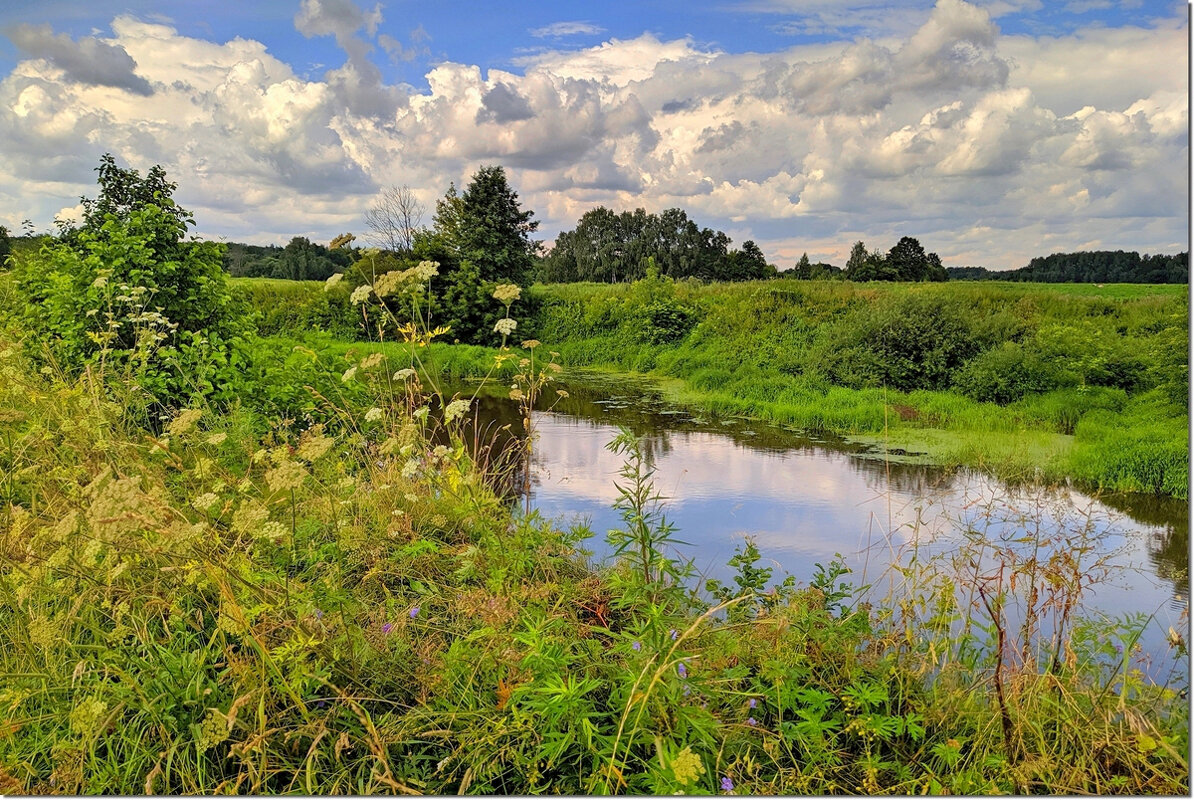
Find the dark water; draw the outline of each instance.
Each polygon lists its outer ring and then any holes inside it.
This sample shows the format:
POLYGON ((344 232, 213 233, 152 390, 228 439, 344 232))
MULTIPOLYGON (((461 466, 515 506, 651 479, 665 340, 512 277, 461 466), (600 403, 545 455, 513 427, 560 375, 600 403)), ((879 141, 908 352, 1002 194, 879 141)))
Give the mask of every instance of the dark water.
MULTIPOLYGON (((566 386, 570 396, 534 416, 536 436, 530 467, 532 507, 564 524, 585 523, 596 533, 586 544, 598 561, 609 555, 604 533, 621 525, 614 484, 622 460, 605 448, 623 426, 642 437, 657 489, 668 498, 664 513, 686 543, 675 555, 692 560, 700 575, 730 581, 734 571, 726 565, 746 536, 753 537, 776 583, 788 574, 807 584, 817 566, 842 555, 855 585, 869 585, 877 598, 901 589, 903 580, 891 564, 928 563, 948 574, 966 574, 973 559, 979 575, 990 575, 1001 560, 1051 556, 1084 577, 1082 612, 1088 617, 1140 615, 1151 617, 1143 640, 1142 667, 1173 667, 1173 650, 1165 643, 1170 626, 1187 639, 1189 590, 1189 507, 1186 501, 1123 495, 1094 498, 1068 488, 1012 487, 970 470, 947 470, 830 437, 817 437, 744 419, 703 416, 668 405, 649 382, 588 376, 566 386)), ((478 411, 483 439, 505 426, 517 432, 523 428, 514 403, 504 398, 481 397, 478 411)))

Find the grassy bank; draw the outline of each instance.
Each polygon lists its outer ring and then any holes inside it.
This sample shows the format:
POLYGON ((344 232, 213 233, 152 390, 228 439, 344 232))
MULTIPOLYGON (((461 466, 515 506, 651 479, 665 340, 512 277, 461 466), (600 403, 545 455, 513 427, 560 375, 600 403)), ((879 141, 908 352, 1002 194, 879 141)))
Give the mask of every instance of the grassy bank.
MULTIPOLYGON (((514 309, 525 331, 561 352, 563 364, 660 376, 674 400, 718 413, 747 415, 817 431, 829 431, 928 454, 943 464, 977 467, 1011 480, 1073 480, 1090 489, 1188 496, 1188 302, 1186 286, 983 284, 912 285, 793 281, 712 285, 649 280, 622 286, 579 284, 534 287, 514 309)), ((239 284, 260 310, 267 333, 327 329, 343 341, 352 340, 355 311, 316 284, 248 281, 239 284)), ((468 374, 489 369, 483 350, 438 356, 455 372, 468 374)))
MULTIPOLYGON (((980 579, 936 565, 909 565, 909 592, 878 606, 859 603, 846 574, 827 564, 811 587, 776 586, 749 547, 740 557, 737 585, 714 591, 714 606, 683 589, 685 566, 664 560, 655 549, 666 535, 652 504, 635 501, 650 489, 633 441, 623 441, 627 548, 612 569, 591 568, 581 550, 583 530, 561 530, 534 515, 524 517, 494 496, 454 425, 441 429, 418 412, 427 397, 413 384, 395 395, 386 365, 351 347, 341 354, 357 392, 319 401, 326 424, 272 418, 249 406, 179 408, 156 434, 132 421, 100 373, 71 378, 22 355, 21 332, 10 328, 0 343, 0 701, 0 788, 11 793, 724 793, 1186 793, 1189 715, 1173 689, 1143 682, 1132 653, 1144 620, 1070 620, 1058 643, 1029 629, 1008 630, 1001 602, 1040 606, 1079 598, 1085 577, 1062 568, 1070 531, 1039 543, 1038 559, 983 587, 994 606, 961 605, 954 587, 980 579), (1006 651, 983 646, 993 632, 1010 637, 1006 651), (1046 581, 1052 589, 1030 597, 1026 587, 1046 581)), ((256 351, 261 360, 290 358, 267 340, 256 351)))

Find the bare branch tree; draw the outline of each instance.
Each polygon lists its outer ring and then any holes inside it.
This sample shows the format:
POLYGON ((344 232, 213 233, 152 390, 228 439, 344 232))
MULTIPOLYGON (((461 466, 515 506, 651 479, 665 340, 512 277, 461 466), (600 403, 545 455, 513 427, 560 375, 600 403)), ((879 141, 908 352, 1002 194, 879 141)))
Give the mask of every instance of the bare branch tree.
POLYGON ((380 248, 397 253, 407 253, 412 251, 415 235, 422 227, 422 219, 427 207, 419 202, 412 189, 404 186, 391 186, 385 189, 365 216, 365 222, 370 231, 367 237, 370 243, 380 248))

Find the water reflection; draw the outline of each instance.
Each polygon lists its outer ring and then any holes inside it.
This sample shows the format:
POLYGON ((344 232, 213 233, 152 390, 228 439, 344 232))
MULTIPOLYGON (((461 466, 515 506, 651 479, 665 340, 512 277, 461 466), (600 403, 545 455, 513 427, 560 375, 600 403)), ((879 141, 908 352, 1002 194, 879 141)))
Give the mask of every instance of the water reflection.
POLYGON ((965 531, 981 531, 988 539, 1012 542, 1036 522, 1045 524, 1056 538, 1055 549, 1082 549, 1080 564, 1113 567, 1091 593, 1090 609, 1115 615, 1139 612, 1154 616, 1160 631, 1185 628, 1188 603, 1188 503, 1176 500, 1117 495, 1096 500, 1064 487, 1052 490, 1008 486, 967 470, 951 471, 911 460, 885 458, 867 447, 830 436, 816 436, 740 418, 719 419, 670 407, 648 383, 622 381, 569 384, 570 395, 536 416, 537 437, 529 463, 522 447, 521 421, 514 403, 499 396, 481 397, 477 419, 498 452, 504 446, 513 462, 504 490, 514 496, 529 468, 533 505, 550 518, 587 521, 597 534, 588 544, 598 557, 605 555, 604 534, 621 523, 611 506, 617 496, 614 483, 621 461, 604 447, 623 426, 642 436, 658 490, 670 499, 665 512, 689 546, 676 555, 692 559, 703 577, 732 578, 727 563, 745 535, 752 536, 781 579, 785 572, 807 583, 816 567, 842 553, 860 584, 893 580, 888 565, 915 550, 924 557, 948 558, 966 546, 965 531))

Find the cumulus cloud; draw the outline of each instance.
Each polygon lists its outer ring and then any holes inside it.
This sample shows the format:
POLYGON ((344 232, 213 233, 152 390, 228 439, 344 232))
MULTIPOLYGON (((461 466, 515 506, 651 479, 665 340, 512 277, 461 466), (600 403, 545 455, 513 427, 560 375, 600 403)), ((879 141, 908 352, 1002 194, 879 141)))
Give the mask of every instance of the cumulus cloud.
POLYGON ((6 31, 7 36, 19 50, 32 57, 46 59, 62 70, 71 81, 89 85, 119 88, 143 96, 150 96, 154 90, 145 78, 135 73, 137 64, 123 47, 103 42, 93 37, 87 37, 74 41, 66 34, 55 35, 49 24, 41 25, 17 25, 6 31))
POLYGON ((34 53, 0 81, 0 130, 9 158, 0 163, 0 222, 13 226, 35 209, 48 216, 87 192, 98 155, 109 150, 139 169, 160 162, 180 185, 180 202, 196 211, 201 230, 239 240, 282 241, 297 233, 323 239, 359 227, 377 186, 405 183, 427 205, 482 164, 502 164, 549 239, 598 203, 619 209, 684 207, 701 223, 758 241, 770 258, 785 267, 807 250, 811 258, 842 264, 854 240, 886 248, 903 235, 914 235, 948 263, 1014 267, 1041 253, 1086 246, 1165 251, 1184 248, 1188 119, 1186 29, 1181 20, 1147 28, 1091 29, 1060 37, 1007 36, 987 8, 957 0, 941 0, 902 35, 800 45, 769 53, 737 53, 647 34, 578 50, 552 50, 519 58, 516 72, 445 61, 427 71, 425 90, 387 85, 369 59, 374 43, 401 59, 406 55, 379 31, 382 11, 341 0, 304 0, 294 24, 306 36, 334 36, 348 60, 318 79, 304 80, 258 42, 236 39, 220 44, 181 35, 169 26, 123 17, 113 21, 111 38, 93 41, 127 57, 154 92, 153 98, 76 75, 54 60, 34 53))

